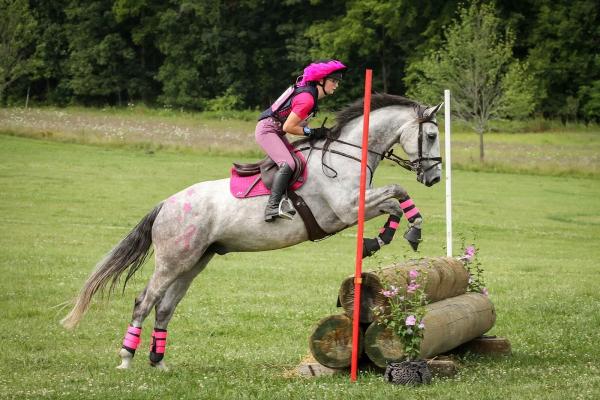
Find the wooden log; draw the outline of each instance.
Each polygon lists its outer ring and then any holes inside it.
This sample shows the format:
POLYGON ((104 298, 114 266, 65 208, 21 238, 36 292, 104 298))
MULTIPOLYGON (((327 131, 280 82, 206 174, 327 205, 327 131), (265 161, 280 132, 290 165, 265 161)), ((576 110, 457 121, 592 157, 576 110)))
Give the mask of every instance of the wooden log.
POLYGON ((306 362, 298 366, 296 370, 297 375, 305 377, 316 377, 320 376, 333 375, 344 371, 339 369, 334 369, 324 366, 317 362, 306 362))
POLYGON ((505 338, 493 336, 482 336, 465 343, 455 350, 460 353, 468 352, 485 355, 499 355, 497 356, 509 355, 512 353, 510 341, 505 338))
POLYGON ((446 358, 436 358, 432 359, 428 359, 427 363, 431 372, 433 376, 442 377, 450 377, 455 376, 458 372, 458 365, 454 360, 446 358))
MULTIPOLYGON (((343 315, 333 315, 326 317, 319 321, 310 338, 309 343, 310 350, 314 358, 321 364, 327 367, 336 369, 349 367, 351 363, 352 349, 352 319, 347 316, 343 315)), ((364 337, 360 331, 359 344, 359 355, 363 349, 362 341, 364 337)))
MULTIPOLYGON (((373 322, 375 318, 373 311, 375 307, 387 307, 387 299, 381 293, 383 280, 401 289, 400 295, 406 295, 405 289, 409 281, 408 272, 413 269, 423 274, 424 290, 430 303, 457 296, 465 293, 468 285, 468 274, 462 262, 450 257, 437 257, 435 258, 426 258, 393 264, 378 271, 363 272, 362 276, 360 322, 365 323, 373 322)), ((352 316, 354 308, 354 276, 350 276, 342 282, 339 292, 339 301, 347 316, 352 316)))
MULTIPOLYGON (((428 358, 441 354, 482 335, 493 327, 496 317, 493 304, 487 297, 477 293, 469 293, 450 298, 427 305, 423 322, 425 326, 424 336, 421 345, 421 358, 428 358)), ((398 337, 390 330, 375 322, 368 327, 365 333, 364 345, 366 354, 377 366, 384 368, 391 361, 398 361, 404 358, 402 345, 398 337)))

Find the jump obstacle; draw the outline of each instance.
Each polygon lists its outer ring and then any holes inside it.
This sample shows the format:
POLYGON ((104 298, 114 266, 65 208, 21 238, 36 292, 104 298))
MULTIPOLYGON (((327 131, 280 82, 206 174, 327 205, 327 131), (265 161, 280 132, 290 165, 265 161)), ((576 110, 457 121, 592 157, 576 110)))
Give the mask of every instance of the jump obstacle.
MULTIPOLYGON (((496 317, 494 306, 487 296, 477 293, 467 293, 468 275, 461 261, 446 257, 436 257, 397 263, 377 271, 362 273, 361 319, 357 345, 360 363, 383 369, 388 363, 403 359, 402 345, 392 332, 377 322, 372 311, 373 307, 387 307, 387 298, 381 294, 382 279, 402 289, 399 295, 403 295, 409 280, 408 272, 414 269, 426 277, 423 283, 425 292, 432 301, 425 308, 424 323, 426 327, 421 346, 421 357, 429 360, 430 368, 439 375, 451 376, 459 369, 453 360, 444 355, 468 351, 484 354, 505 355, 511 353, 510 342, 503 338, 482 336, 493 327, 496 317)), ((351 365, 353 343, 352 336, 354 307, 352 284, 354 275, 343 281, 340 287, 338 306, 343 307, 344 313, 327 316, 318 322, 309 340, 309 346, 312 357, 298 368, 299 374, 311 376, 347 370, 351 365)))
MULTIPOLYGON (((395 335, 373 322, 372 306, 386 303, 381 294, 381 284, 377 278, 362 272, 366 171, 371 93, 372 70, 367 69, 365 75, 362 149, 356 251, 355 274, 342 283, 337 305, 344 305, 345 315, 327 317, 320 322, 311 337, 310 346, 313 356, 323 365, 327 367, 329 362, 332 368, 347 367, 345 349, 351 348, 349 364, 351 381, 356 382, 359 357, 365 347, 368 356, 377 366, 383 367, 387 362, 402 359, 400 343, 394 340, 395 335), (363 301, 360 296, 363 284, 366 292, 363 301), (335 354, 334 361, 330 361, 328 354, 335 354), (360 327, 365 324, 372 323, 366 330, 360 327), (330 343, 330 338, 334 338, 334 343, 330 343), (323 352, 320 345, 325 345, 323 352), (348 331, 351 326, 351 337, 348 331)), ((445 108, 446 206, 446 242, 447 256, 445 263, 450 269, 440 267, 441 260, 427 260, 427 265, 434 265, 427 285, 426 294, 433 303, 428 305, 425 318, 432 327, 427 329, 421 345, 421 357, 429 357, 445 352, 479 337, 492 328, 495 321, 495 310, 488 298, 480 294, 465 294, 469 276, 464 268, 456 268, 456 260, 452 259, 453 250, 452 241, 451 156, 450 90, 444 90, 445 108), (437 283, 433 277, 438 276, 437 283)), ((499 339, 490 348, 502 354, 510 353, 510 343, 505 339, 499 339)), ((479 343, 472 348, 488 349, 487 345, 479 343)), ((409 269, 419 266, 413 264, 409 269)), ((406 277, 408 269, 404 268, 406 277)), ((406 287, 407 281, 401 287, 406 287)))

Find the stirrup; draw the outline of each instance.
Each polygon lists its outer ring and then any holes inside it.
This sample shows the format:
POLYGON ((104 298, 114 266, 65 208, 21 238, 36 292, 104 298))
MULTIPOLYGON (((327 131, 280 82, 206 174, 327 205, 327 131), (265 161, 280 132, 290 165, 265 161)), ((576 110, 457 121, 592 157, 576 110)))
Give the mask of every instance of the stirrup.
POLYGON ((290 199, 286 197, 283 197, 279 204, 278 211, 278 213, 279 217, 285 219, 289 220, 293 220, 296 213, 296 212, 290 199))

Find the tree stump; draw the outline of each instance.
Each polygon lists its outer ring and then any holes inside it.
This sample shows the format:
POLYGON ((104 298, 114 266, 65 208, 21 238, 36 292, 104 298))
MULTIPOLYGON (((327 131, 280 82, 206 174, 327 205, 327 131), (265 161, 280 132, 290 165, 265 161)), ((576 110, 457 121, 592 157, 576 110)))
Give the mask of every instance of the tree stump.
MULTIPOLYGON (((351 363, 352 349, 352 319, 344 315, 331 315, 320 320, 310 338, 309 343, 310 350, 314 358, 321 364, 327 367, 336 369, 349 367, 351 363)), ((359 355, 362 351, 362 332, 359 331, 359 355)))

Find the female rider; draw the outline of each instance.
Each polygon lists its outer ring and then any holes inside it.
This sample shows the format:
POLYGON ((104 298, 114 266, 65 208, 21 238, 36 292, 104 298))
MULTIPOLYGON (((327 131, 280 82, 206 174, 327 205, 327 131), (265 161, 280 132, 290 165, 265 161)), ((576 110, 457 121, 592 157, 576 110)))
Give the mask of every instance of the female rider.
POLYGON ((330 129, 324 127, 308 128, 308 119, 316 113, 318 100, 334 93, 347 67, 338 60, 319 60, 312 63, 305 68, 300 82, 284 94, 270 107, 261 114, 255 132, 256 141, 278 166, 271 189, 271 193, 265 211, 265 222, 272 222, 278 217, 292 219, 292 214, 281 209, 280 204, 296 166, 290 152, 291 146, 285 135, 287 133, 317 139, 325 137, 330 129))

